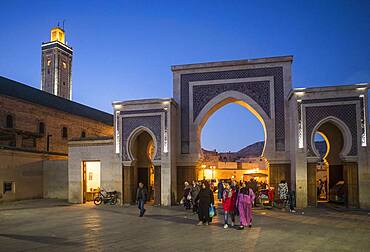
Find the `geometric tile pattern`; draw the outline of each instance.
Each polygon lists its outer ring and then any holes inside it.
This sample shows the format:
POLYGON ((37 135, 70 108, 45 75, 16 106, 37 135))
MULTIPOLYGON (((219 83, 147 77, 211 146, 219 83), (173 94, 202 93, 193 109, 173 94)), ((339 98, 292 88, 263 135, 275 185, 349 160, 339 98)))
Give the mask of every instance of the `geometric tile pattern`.
MULTIPOLYGON (((274 91, 275 113, 275 149, 278 151, 285 151, 285 125, 284 92, 283 69, 282 67, 267 67, 265 68, 247 69, 224 71, 183 74, 181 76, 181 128, 181 153, 189 153, 189 82, 197 81, 229 79, 248 78, 269 76, 273 76, 274 80, 274 91)), ((261 107, 267 110, 265 105, 266 101, 262 101, 262 97, 266 92, 264 88, 259 91, 254 89, 249 91, 247 87, 243 91, 251 94, 255 92, 253 95, 256 102, 261 105, 261 107)), ((199 98, 204 94, 204 90, 201 90, 201 96, 196 95, 197 89, 193 89, 193 96, 196 98, 194 106, 202 103, 199 98)), ((231 88, 232 85, 226 86, 216 86, 219 84, 211 85, 218 90, 227 90, 227 88, 231 88)), ((200 110, 198 106, 196 110, 200 110)), ((216 93, 219 91, 213 91, 216 93)), ((272 99, 269 96, 268 99, 272 99)), ((245 83, 247 85, 251 84, 245 83)))
POLYGON ((198 85, 193 87, 193 117, 194 121, 206 104, 216 96, 226 91, 237 91, 247 95, 257 102, 263 109, 270 118, 270 88, 269 81, 254 81, 256 82, 232 83, 221 84, 205 85, 198 85))
POLYGON ((156 138, 157 142, 157 148, 154 160, 161 160, 161 115, 148 115, 148 116, 126 117, 122 117, 122 157, 124 161, 130 161, 129 156, 126 151, 126 147, 128 139, 133 130, 140 126, 144 126, 151 130, 154 134, 156 138))
MULTIPOLYGON (((335 105, 321 106, 307 107, 305 108, 306 114, 306 126, 307 152, 307 156, 315 156, 311 144, 311 135, 314 128, 318 122, 330 116, 336 117, 345 123, 351 132, 352 140, 352 145, 349 153, 347 154, 350 156, 357 156, 357 132, 356 109, 356 104, 345 104, 343 105, 335 105)), ((305 103, 311 103, 310 101, 305 103)))

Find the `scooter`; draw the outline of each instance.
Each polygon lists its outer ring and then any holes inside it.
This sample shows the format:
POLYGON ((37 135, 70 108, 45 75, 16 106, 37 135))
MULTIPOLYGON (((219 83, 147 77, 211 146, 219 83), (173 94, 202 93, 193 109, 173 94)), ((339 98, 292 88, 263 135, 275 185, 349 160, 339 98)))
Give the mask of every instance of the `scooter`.
POLYGON ((118 191, 108 192, 104 190, 100 190, 99 193, 99 194, 94 200, 94 204, 97 205, 101 205, 102 203, 107 204, 109 203, 111 205, 116 205, 118 200, 118 191))

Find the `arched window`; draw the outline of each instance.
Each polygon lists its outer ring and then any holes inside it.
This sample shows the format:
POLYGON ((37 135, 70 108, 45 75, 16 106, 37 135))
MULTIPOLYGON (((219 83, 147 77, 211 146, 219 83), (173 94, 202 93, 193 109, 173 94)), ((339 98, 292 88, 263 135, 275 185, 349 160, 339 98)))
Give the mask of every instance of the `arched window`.
POLYGON ((38 128, 39 134, 44 134, 45 132, 45 124, 43 122, 39 122, 39 127, 38 128))
POLYGON ((12 128, 14 127, 13 116, 11 115, 7 115, 6 120, 6 127, 8 128, 12 128))
POLYGON ((81 134, 81 138, 85 138, 86 136, 86 135, 85 131, 82 131, 81 134))
POLYGON ((67 127, 63 127, 62 130, 62 138, 68 138, 68 131, 67 127))

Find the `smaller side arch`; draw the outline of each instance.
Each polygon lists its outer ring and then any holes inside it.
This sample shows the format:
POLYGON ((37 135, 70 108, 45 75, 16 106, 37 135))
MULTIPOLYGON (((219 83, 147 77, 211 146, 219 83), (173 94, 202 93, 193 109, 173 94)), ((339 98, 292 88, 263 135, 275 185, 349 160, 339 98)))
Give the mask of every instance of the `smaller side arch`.
POLYGON ((157 155, 158 149, 158 147, 157 140, 154 133, 148 128, 144 126, 139 126, 132 131, 129 136, 125 147, 126 149, 126 153, 128 153, 129 159, 132 161, 134 161, 134 154, 132 153, 133 145, 139 135, 144 132, 147 132, 152 138, 154 146, 154 153, 152 157, 151 158, 152 163, 157 155))
MULTIPOLYGON (((350 129, 348 127, 344 122, 336 117, 332 116, 330 116, 321 120, 316 124, 311 133, 310 140, 310 141, 312 148, 313 153, 314 152, 315 156, 319 157, 320 155, 315 146, 314 139, 315 133, 318 132, 320 133, 319 128, 325 123, 331 123, 335 125, 339 129, 342 134, 343 138, 343 146, 341 151, 340 154, 341 157, 346 157, 349 153, 351 149, 353 141, 350 129)), ((325 134, 324 136, 324 140, 326 138, 325 134)), ((327 152, 326 155, 328 154, 327 152)))

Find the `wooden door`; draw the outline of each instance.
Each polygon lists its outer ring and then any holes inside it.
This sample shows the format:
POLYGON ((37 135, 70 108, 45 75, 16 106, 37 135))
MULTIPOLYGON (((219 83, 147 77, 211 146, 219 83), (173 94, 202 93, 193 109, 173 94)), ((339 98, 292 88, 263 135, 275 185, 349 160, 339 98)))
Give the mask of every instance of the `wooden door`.
POLYGON ((154 171, 154 204, 156 205, 160 205, 161 203, 161 166, 155 166, 154 171))

